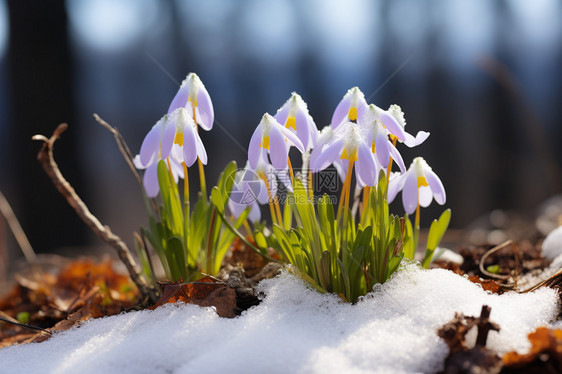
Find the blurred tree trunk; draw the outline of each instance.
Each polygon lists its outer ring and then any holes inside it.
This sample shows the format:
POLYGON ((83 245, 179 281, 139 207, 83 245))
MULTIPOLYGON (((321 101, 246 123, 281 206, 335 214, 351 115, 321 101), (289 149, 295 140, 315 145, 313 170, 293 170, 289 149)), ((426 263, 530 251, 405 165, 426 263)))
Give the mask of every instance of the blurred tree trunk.
POLYGON ((45 176, 36 158, 40 145, 32 142, 31 137, 37 133, 49 136, 60 122, 71 123, 70 129, 56 145, 56 156, 62 171, 79 193, 82 185, 78 165, 74 127, 74 100, 72 92, 72 78, 73 68, 69 48, 65 3, 61 0, 8 0, 10 31, 8 59, 9 85, 13 114, 10 132, 14 138, 9 142, 11 161, 18 166, 12 168, 12 188, 17 194, 14 198, 19 209, 18 215, 23 227, 36 251, 43 252, 62 246, 84 244, 85 228, 45 176))

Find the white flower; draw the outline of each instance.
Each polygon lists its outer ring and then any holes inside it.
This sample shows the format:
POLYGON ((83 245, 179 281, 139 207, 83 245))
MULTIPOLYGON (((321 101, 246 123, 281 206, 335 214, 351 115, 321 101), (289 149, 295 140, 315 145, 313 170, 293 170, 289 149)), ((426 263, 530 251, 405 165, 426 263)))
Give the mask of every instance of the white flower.
POLYGON ((304 146, 298 137, 294 133, 283 126, 273 117, 266 113, 258 125, 251 138, 248 150, 248 157, 250 165, 254 169, 257 167, 258 161, 263 151, 267 152, 271 158, 271 163, 276 169, 283 170, 288 167, 288 157, 289 147, 292 145, 296 147, 302 152, 304 152, 304 146))
POLYGON ((168 113, 169 114, 180 108, 186 108, 192 117, 195 115, 196 122, 205 130, 209 130, 213 127, 214 117, 214 111, 211 99, 205 87, 199 77, 194 73, 189 73, 186 78, 182 83, 176 95, 169 106, 168 113))
POLYGON ((307 105, 297 93, 293 92, 291 96, 277 112, 274 117, 278 122, 294 132, 301 141, 305 149, 312 147, 318 132, 317 128, 313 120, 308 111, 307 105))
POLYGON ((400 190, 402 190, 402 198, 404 209, 408 214, 412 214, 416 209, 418 204, 423 207, 429 206, 434 197, 438 204, 443 205, 446 200, 446 194, 442 182, 423 158, 417 156, 413 161, 407 172, 397 177, 390 179, 388 193, 388 202, 392 202, 400 190))
POLYGON ((347 92, 337 106, 332 116, 331 125, 333 129, 337 129, 342 124, 349 121, 355 121, 362 116, 367 106, 367 104, 364 95, 358 87, 353 87, 347 92))

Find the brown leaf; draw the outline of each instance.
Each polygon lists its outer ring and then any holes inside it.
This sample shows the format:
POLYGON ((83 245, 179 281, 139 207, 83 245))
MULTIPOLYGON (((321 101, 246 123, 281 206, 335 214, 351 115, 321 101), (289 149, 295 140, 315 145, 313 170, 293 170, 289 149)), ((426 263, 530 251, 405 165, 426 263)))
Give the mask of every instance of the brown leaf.
POLYGON ((209 277, 205 277, 196 282, 184 283, 161 283, 162 295, 155 305, 149 308, 152 310, 162 305, 169 303, 175 303, 179 301, 198 305, 203 307, 214 306, 218 315, 227 318, 232 318, 236 316, 237 307, 236 306, 236 295, 235 290, 209 277))
POLYGON ((480 284, 485 291, 489 291, 495 294, 501 294, 503 293, 503 289, 501 285, 497 282, 495 280, 489 279, 483 279, 476 275, 473 275, 468 277, 469 280, 474 283, 480 284))
POLYGON ((509 372, 518 373, 527 373, 531 372, 542 373, 562 373, 562 329, 556 329, 552 330, 545 327, 540 327, 535 331, 527 335, 532 347, 529 352, 525 354, 519 354, 515 352, 506 353, 503 358, 504 365, 510 369, 509 372))

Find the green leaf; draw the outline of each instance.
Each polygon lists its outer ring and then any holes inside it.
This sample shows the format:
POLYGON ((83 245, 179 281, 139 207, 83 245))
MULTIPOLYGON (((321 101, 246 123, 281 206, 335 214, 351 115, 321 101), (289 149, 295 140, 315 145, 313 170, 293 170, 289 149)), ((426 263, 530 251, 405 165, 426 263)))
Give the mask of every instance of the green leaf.
POLYGON ((180 278, 184 281, 189 281, 187 272, 187 268, 184 253, 183 243, 179 238, 174 236, 168 239, 167 246, 167 251, 172 257, 175 261, 171 266, 175 271, 177 275, 173 280, 176 281, 180 279, 180 278))
POLYGON ((173 179, 171 178, 165 162, 161 159, 157 166, 157 172, 161 197, 164 204, 163 211, 163 221, 174 234, 180 236, 183 231, 183 213, 177 185, 173 179), (164 220, 164 215, 168 219, 164 220))
POLYGON ((500 269, 499 265, 489 265, 491 266, 487 266, 486 269, 487 271, 494 274, 498 274, 500 273, 500 269))
POLYGON ((224 213, 225 202, 224 202, 223 198, 223 194, 222 194, 217 186, 216 186, 212 188, 211 193, 211 201, 219 211, 220 213, 224 213))
POLYGON ((319 275, 320 279, 320 283, 323 288, 330 291, 331 285, 331 263, 330 254, 328 251, 324 251, 320 259, 319 275))
POLYGON ((222 195, 224 204, 226 204, 230 195, 235 179, 236 172, 237 168, 237 165, 235 161, 231 161, 225 168, 219 177, 217 184, 217 186, 222 195))
POLYGON ((262 231, 257 231, 257 229, 254 233, 254 238, 258 247, 262 252, 267 253, 267 250, 268 246, 266 238, 262 231))
POLYGON ((427 247, 428 250, 435 250, 442 238, 448 227, 450 221, 451 215, 451 211, 452 210, 448 209, 443 212, 438 220, 434 220, 431 225, 428 236, 427 247))

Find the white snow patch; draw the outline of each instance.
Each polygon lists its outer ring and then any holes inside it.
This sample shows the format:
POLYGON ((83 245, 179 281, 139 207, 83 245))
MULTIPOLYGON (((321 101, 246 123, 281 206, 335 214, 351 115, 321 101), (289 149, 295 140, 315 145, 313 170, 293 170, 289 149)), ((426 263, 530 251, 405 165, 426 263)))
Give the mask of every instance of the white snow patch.
POLYGON ((440 370, 449 349, 435 333, 438 328, 453 318, 455 311, 469 315, 479 315, 483 303, 492 306, 491 320, 500 324, 500 333, 490 332, 488 346, 502 353, 513 350, 523 352, 530 347, 526 335, 539 326, 548 324, 556 316, 558 309, 556 291, 545 288, 526 294, 509 293, 500 296, 487 293, 479 286, 447 270, 423 270, 409 263, 400 269, 390 281, 376 289, 355 305, 346 304, 335 295, 319 293, 308 288, 303 281, 286 272, 274 279, 263 281, 259 287, 266 296, 262 303, 233 319, 218 318, 213 309, 183 304, 167 305, 152 311, 140 311, 92 320, 65 332, 57 333, 46 342, 7 347, 0 350, 0 373, 7 373, 237 373, 430 373, 440 370))
POLYGON ((562 225, 551 231, 545 239, 542 245, 542 255, 549 259, 554 259, 561 255, 562 255, 562 225))

